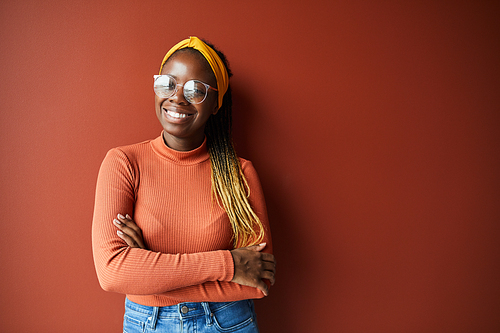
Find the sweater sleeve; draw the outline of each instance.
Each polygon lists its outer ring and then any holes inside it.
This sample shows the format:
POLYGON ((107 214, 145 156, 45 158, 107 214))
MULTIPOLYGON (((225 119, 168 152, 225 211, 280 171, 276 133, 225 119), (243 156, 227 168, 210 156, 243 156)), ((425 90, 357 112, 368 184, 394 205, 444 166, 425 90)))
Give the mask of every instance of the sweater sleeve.
POLYGON ((117 230, 112 221, 119 214, 129 214, 133 216, 136 180, 133 165, 125 154, 117 148, 109 151, 102 164, 99 173, 97 182, 92 232, 92 241, 94 261, 98 278, 102 288, 107 291, 136 295, 148 295, 164 293, 186 287, 199 285, 207 282, 230 281, 234 273, 234 267, 231 254, 228 250, 186 254, 167 254, 129 247, 116 233, 117 230))

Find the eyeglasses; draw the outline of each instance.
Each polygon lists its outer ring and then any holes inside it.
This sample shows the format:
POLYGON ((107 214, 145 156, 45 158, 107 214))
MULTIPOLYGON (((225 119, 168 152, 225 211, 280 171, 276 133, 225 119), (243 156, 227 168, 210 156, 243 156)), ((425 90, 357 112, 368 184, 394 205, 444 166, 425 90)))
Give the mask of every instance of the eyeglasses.
POLYGON ((174 77, 168 75, 154 75, 154 90, 156 95, 161 98, 168 98, 172 96, 177 92, 178 86, 183 87, 183 94, 185 99, 191 104, 199 104, 203 102, 206 98, 208 94, 208 90, 211 89, 215 91, 219 91, 218 90, 203 82, 196 80, 190 80, 184 83, 184 85, 178 84, 174 77))

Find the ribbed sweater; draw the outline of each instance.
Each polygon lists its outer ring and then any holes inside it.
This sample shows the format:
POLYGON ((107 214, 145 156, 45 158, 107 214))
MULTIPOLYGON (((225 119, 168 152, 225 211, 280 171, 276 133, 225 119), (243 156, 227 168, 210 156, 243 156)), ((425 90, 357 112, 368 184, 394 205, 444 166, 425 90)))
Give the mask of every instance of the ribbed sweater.
MULTIPOLYGON (((197 149, 186 152, 172 150, 166 146, 161 135, 155 139, 132 145, 111 149, 103 161, 98 175, 92 231, 94 261, 100 284, 104 290, 126 294, 131 301, 148 306, 167 306, 189 301, 221 302, 264 297, 260 290, 230 282, 234 274, 234 266, 231 253, 232 245, 232 230, 227 214, 211 196, 210 163, 206 141, 197 149), (117 230, 112 221, 118 214, 129 214, 141 229, 148 250, 130 247, 115 234, 117 230)), ((249 202, 265 227, 265 241, 267 245, 263 252, 272 253, 272 245, 265 203, 259 179, 251 162, 240 158, 243 172, 250 189, 249 202)))

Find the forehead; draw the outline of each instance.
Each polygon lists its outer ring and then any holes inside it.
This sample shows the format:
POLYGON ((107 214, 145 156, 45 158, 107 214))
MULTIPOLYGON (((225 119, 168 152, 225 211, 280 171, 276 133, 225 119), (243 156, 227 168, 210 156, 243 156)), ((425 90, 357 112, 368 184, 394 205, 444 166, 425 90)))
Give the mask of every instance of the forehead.
POLYGON ((199 80, 214 86, 216 85, 216 81, 215 76, 207 60, 198 52, 193 52, 189 51, 187 52, 182 52, 176 53, 170 57, 163 67, 161 74, 168 74, 173 76, 180 81, 183 82, 193 79, 199 80))

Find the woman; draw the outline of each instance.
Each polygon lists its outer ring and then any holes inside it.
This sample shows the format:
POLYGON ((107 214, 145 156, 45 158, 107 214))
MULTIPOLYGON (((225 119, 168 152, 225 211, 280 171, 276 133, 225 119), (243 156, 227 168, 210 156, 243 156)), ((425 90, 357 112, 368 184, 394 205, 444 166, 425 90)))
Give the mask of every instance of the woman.
POLYGON ((152 330, 159 332, 258 332, 252 299, 267 296, 269 285, 274 284, 275 265, 265 204, 258 176, 251 163, 236 156, 231 140, 231 91, 229 85, 230 72, 224 55, 196 37, 191 37, 175 45, 163 59, 159 75, 154 77, 155 102, 156 114, 163 128, 162 134, 156 139, 110 150, 102 163, 97 184, 93 226, 93 250, 97 274, 103 290, 127 294, 124 322, 124 332, 141 332, 152 330))

